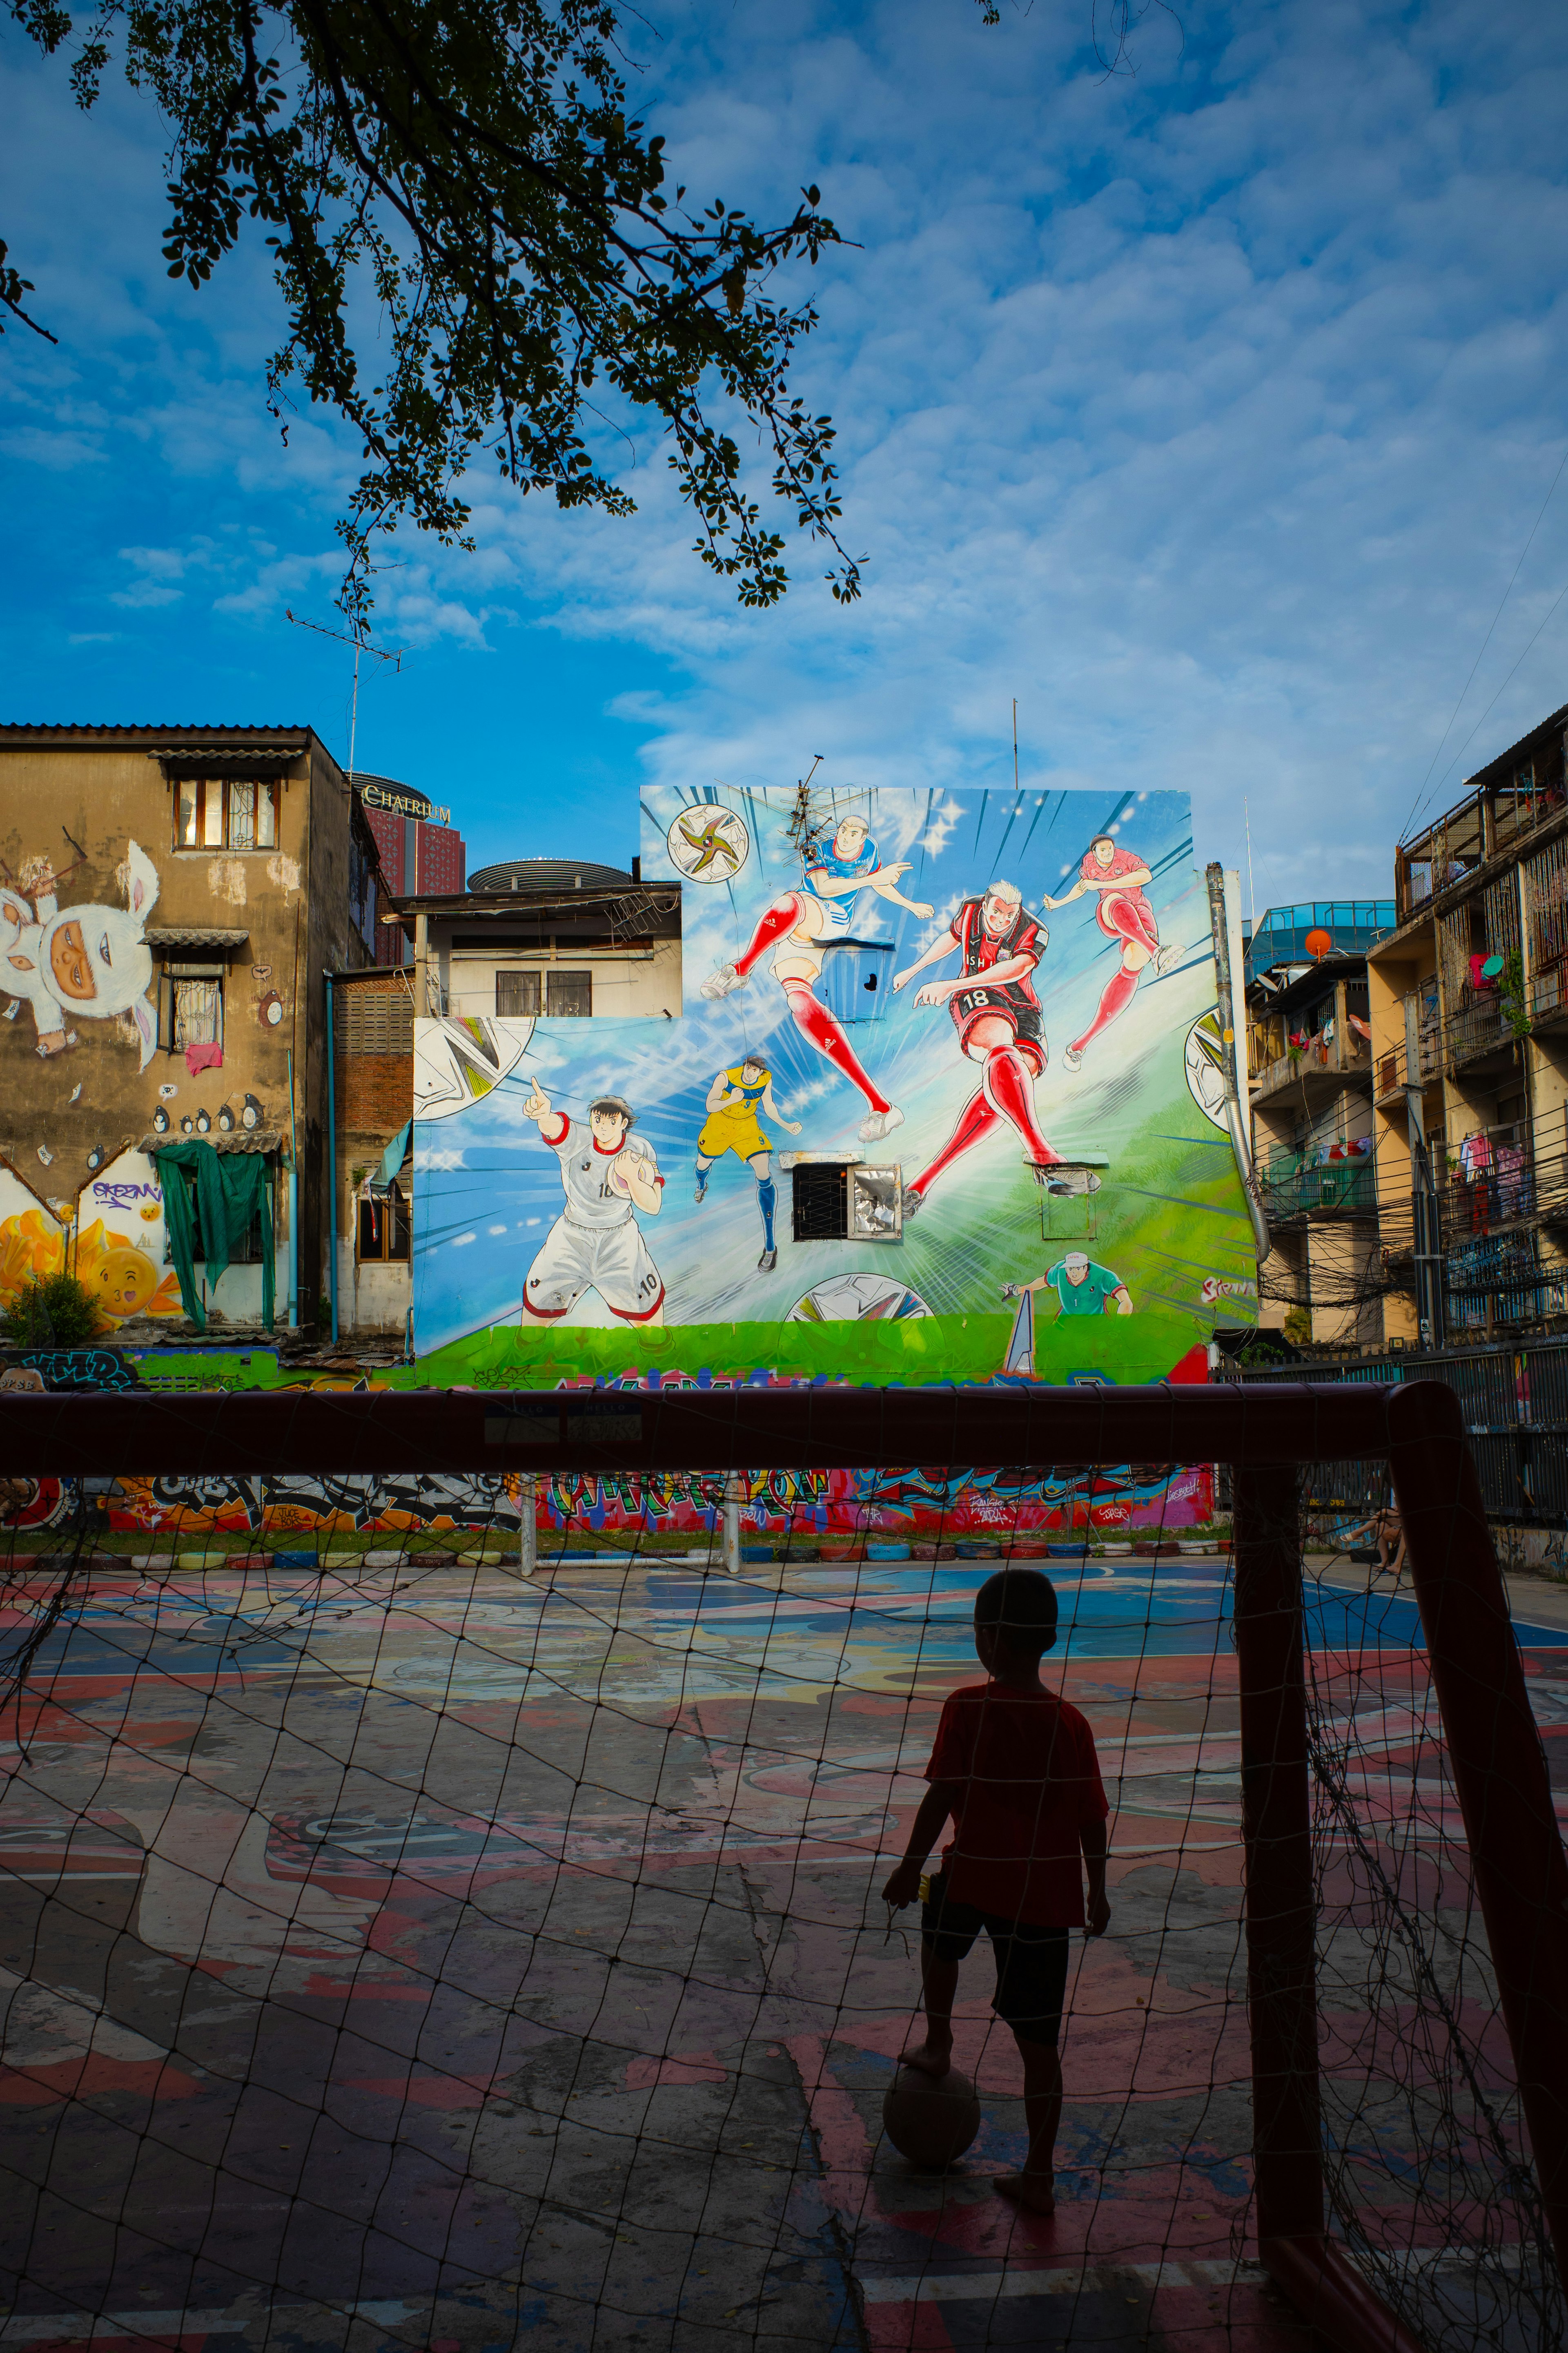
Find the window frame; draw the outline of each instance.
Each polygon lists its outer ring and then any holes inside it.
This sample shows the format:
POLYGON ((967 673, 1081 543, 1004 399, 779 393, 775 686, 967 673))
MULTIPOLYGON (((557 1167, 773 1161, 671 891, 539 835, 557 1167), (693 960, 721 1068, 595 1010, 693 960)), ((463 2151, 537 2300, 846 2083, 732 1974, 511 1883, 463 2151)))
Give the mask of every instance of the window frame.
POLYGON ((500 967, 495 973, 495 1012, 498 1018, 536 1018, 542 1017, 544 1000, 543 973, 537 967, 500 967), (502 1007, 503 984, 531 984, 531 992, 523 985, 520 993, 526 996, 531 993, 533 1004, 516 1007, 502 1007))
POLYGON ((559 970, 552 966, 545 973, 544 1002, 547 1018, 593 1018, 593 970, 559 970), (586 1001, 582 1007, 569 1008, 553 1002, 558 984, 579 984, 586 1001))
POLYGON ((359 1265, 410 1265, 412 1258, 411 1204, 395 1178, 385 1195, 370 1197, 355 1195, 355 1262, 359 1265), (380 1208, 380 1247, 367 1250, 364 1246, 366 1222, 380 1208))
POLYGON ((189 982, 216 987, 217 997, 216 1044, 221 1051, 224 1048, 226 1018, 225 993, 228 969, 226 964, 192 965, 165 959, 157 967, 157 1042, 159 1050, 172 1056, 184 1053, 186 1047, 176 1042, 177 991, 180 984, 189 982))
POLYGON ((174 847, 176 851, 237 854, 274 854, 279 845, 280 809, 279 780, 275 776, 216 776, 174 777, 174 847), (248 787, 252 793, 250 841, 235 839, 233 797, 237 787, 248 787), (186 839, 184 816, 187 803, 193 812, 192 839, 186 839), (216 799, 216 838, 213 834, 213 805, 216 799), (270 822, 262 820, 264 809, 270 822), (259 838, 269 831, 270 839, 259 838))

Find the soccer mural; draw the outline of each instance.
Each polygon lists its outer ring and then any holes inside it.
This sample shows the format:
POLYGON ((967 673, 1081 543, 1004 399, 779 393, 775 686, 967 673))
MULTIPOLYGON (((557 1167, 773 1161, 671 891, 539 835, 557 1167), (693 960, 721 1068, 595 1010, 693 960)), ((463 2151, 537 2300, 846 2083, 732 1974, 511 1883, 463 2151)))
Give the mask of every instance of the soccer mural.
POLYGON ((1252 1231, 1226 1130, 1209 916, 1184 795, 1159 791, 732 789, 649 788, 642 797, 641 877, 682 887, 683 1007, 679 1019, 426 1021, 416 1024, 415 1322, 420 1361, 438 1356, 448 1378, 509 1386, 593 1377, 655 1378, 676 1364, 718 1377, 1134 1382, 1167 1377, 1223 1323, 1254 1319, 1252 1231))

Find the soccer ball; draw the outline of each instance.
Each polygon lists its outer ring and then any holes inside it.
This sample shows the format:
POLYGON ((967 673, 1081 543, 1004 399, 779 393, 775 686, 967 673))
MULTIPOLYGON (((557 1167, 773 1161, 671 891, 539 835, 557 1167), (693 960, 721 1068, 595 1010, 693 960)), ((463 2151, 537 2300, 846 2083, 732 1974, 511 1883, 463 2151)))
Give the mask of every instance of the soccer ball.
POLYGON ((1189 1090, 1200 1112, 1216 1127, 1226 1127, 1225 1075, 1226 1050, 1216 1008, 1204 1014, 1192 1025, 1185 1042, 1184 1067, 1189 1090))
POLYGON ((745 864, 750 851, 750 837, 742 818, 724 805, 696 801, 679 812, 667 829, 667 851, 677 871, 693 882, 713 884, 731 881, 745 864))
POLYGON ((879 1272, 845 1273, 826 1279, 797 1300, 785 1320, 801 1322, 878 1320, 903 1320, 910 1317, 929 1315, 932 1312, 921 1297, 896 1278, 879 1272))

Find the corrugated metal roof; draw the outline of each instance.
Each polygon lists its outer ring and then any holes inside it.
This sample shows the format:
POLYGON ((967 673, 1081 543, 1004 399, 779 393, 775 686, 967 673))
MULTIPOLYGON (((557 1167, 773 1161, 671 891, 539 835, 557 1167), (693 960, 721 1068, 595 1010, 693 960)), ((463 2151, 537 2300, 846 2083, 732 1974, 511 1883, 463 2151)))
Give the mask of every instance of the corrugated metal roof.
POLYGON ((248 931, 245 928, 184 926, 147 927, 142 936, 151 947, 203 946, 237 948, 248 941, 248 931))
POLYGON ((468 877, 468 894, 562 894, 580 888, 587 892, 628 891, 636 887, 630 872, 588 860, 539 857, 507 860, 485 867, 468 877))
POLYGON ((227 1133, 217 1130, 199 1137, 152 1133, 144 1135, 135 1148, 146 1155, 153 1155, 174 1145, 193 1141, 206 1143, 217 1153, 266 1153, 279 1151, 281 1144, 281 1130, 273 1128, 227 1133))
POLYGON ((270 723, 161 723, 154 724, 100 723, 0 723, 0 737, 40 735, 130 738, 187 737, 294 736, 313 739, 313 729, 304 724, 281 725, 270 723))

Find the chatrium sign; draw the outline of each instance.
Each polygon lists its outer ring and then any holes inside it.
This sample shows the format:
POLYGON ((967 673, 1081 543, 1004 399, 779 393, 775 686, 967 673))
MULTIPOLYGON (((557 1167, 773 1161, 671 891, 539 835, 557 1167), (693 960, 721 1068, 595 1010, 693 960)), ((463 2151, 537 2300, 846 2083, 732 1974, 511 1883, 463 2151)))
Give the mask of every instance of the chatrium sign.
POLYGON ((424 794, 414 792, 392 792, 377 785, 368 783, 359 787, 361 799, 365 806, 405 818, 443 826, 451 824, 451 807, 435 805, 424 794))

